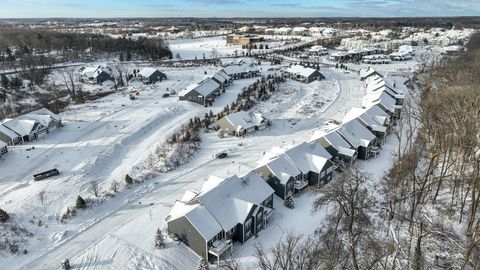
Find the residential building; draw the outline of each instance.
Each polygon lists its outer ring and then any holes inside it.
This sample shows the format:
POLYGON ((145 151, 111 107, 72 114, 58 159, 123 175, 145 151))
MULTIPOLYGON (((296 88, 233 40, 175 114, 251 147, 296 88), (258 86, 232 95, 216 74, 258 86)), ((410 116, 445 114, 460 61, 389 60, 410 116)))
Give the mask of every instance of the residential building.
POLYGON ((197 103, 203 105, 207 105, 213 103, 215 96, 219 94, 220 84, 211 78, 207 78, 200 82, 192 84, 188 86, 184 90, 180 91, 179 96, 179 100, 185 100, 197 103))
POLYGON ((158 81, 166 80, 167 76, 163 73, 157 69, 149 67, 148 68, 144 68, 139 71, 137 75, 141 81, 145 84, 152 84, 158 81))
POLYGON ((224 179, 211 176, 199 192, 187 191, 182 199, 175 203, 167 219, 167 228, 168 232, 181 240, 201 257, 208 260, 215 259, 219 261, 226 252, 233 252, 233 240, 243 243, 257 234, 270 223, 274 213, 273 202, 273 190, 259 175, 252 171, 242 177, 234 176, 224 179))
POLYGON ((308 83, 312 82, 312 81, 324 79, 324 76, 316 69, 304 67, 300 65, 292 65, 292 66, 284 70, 284 74, 290 78, 294 79, 301 82, 308 83))
POLYGON ((230 114, 223 117, 216 122, 219 128, 230 134, 231 133, 237 136, 241 136, 252 132, 257 130, 261 130, 267 127, 271 122, 258 110, 254 110, 248 112, 242 111, 230 114))

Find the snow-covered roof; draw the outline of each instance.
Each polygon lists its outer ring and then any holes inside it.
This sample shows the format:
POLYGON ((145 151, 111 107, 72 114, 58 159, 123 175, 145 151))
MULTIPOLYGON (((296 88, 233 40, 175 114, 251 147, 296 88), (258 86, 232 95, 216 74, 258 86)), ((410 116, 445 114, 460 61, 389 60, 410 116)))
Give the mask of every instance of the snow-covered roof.
POLYGON ((169 220, 175 220, 184 215, 206 240, 210 240, 217 234, 223 230, 227 231, 231 229, 239 223, 243 223, 254 206, 259 205, 270 196, 273 194, 273 190, 256 172, 252 171, 241 177, 235 175, 226 179, 219 178, 214 176, 209 178, 198 194, 191 191, 186 192, 181 201, 177 201, 174 205, 169 215, 169 220))
POLYGON ((232 66, 227 66, 223 69, 225 73, 229 76, 245 73, 252 72, 257 72, 260 70, 256 67, 251 67, 243 65, 230 65, 232 66))
POLYGON ((246 111, 241 111, 234 113, 225 116, 226 120, 236 128, 236 131, 239 131, 243 129, 247 129, 252 128, 261 124, 261 122, 266 120, 266 119, 261 112, 257 110, 252 110, 254 111, 244 112, 246 111))
POLYGON ((396 101, 384 91, 378 91, 374 92, 367 92, 363 100, 363 105, 366 107, 370 107, 377 104, 381 104, 387 110, 392 113, 394 113, 396 108, 396 101))
POLYGON ((45 108, 41 108, 41 109, 36 110, 29 113, 29 114, 44 115, 48 115, 53 119, 57 121, 60 121, 61 119, 61 117, 56 114, 45 108))
POLYGON ((204 96, 208 96, 209 95, 220 87, 220 85, 212 79, 209 77, 198 83, 194 83, 188 86, 183 90, 179 92, 179 96, 183 96, 187 94, 191 91, 194 90, 200 94, 204 96))
POLYGON ((345 122, 352 120, 356 118, 362 121, 369 127, 374 131, 382 132, 386 132, 387 126, 389 122, 389 115, 384 111, 376 105, 368 109, 364 108, 358 108, 354 107, 348 112, 344 119, 345 122))
POLYGON ((1 125, 3 125, 12 130, 16 133, 22 136, 30 135, 37 123, 37 121, 36 120, 26 119, 20 119, 16 118, 5 122, 1 125))
MULTIPOLYGON (((356 119, 355 119, 343 124, 343 127, 355 138, 359 141, 361 146, 366 147, 371 143, 371 141, 375 140, 376 136, 373 134, 364 126, 356 119)), ((342 137, 344 135, 343 131, 342 133, 342 137)), ((349 139, 346 140, 350 141, 349 139)))
POLYGON ((22 115, 17 117, 16 119, 23 120, 33 120, 39 123, 45 127, 48 127, 51 121, 51 117, 48 115, 41 115, 29 113, 29 114, 22 115))
POLYGON ((0 132, 4 134, 10 138, 12 140, 20 136, 20 135, 15 132, 12 130, 8 128, 2 124, 1 126, 0 124, 0 132))
MULTIPOLYGON (((352 146, 341 136, 335 131, 332 131, 326 134, 321 134, 324 132, 318 131, 318 134, 326 140, 341 154, 345 156, 353 157, 355 154, 356 150, 352 149, 352 146)), ((313 139, 319 139, 318 135, 314 134, 314 135, 313 139)))
POLYGON ((313 46, 307 51, 315 52, 322 51, 326 51, 327 49, 325 47, 317 45, 313 46))
POLYGON ((331 156, 322 146, 316 143, 305 143, 305 142, 286 151, 285 153, 302 173, 306 174, 311 171, 319 173, 323 168, 331 156))
POLYGON ((252 171, 245 176, 239 177, 235 175, 222 181, 215 187, 197 196, 197 200, 212 214, 224 230, 228 231, 239 223, 243 223, 254 205, 259 205, 274 192, 272 188, 256 173, 252 171))
POLYGON ((147 77, 147 78, 154 74, 154 73, 159 70, 158 69, 150 67, 145 67, 147 68, 143 68, 138 72, 140 73, 137 73, 143 77, 147 77))
POLYGON ((224 83, 228 80, 222 76, 218 73, 214 73, 216 74, 211 75, 211 78, 215 79, 219 82, 224 83))
POLYGON ((264 164, 272 173, 274 175, 279 179, 282 184, 286 184, 290 178, 290 177, 294 177, 298 176, 301 172, 297 169, 291 160, 284 154, 282 154, 268 161, 268 163, 264 164))
POLYGON ((373 68, 371 67, 369 67, 365 69, 361 69, 360 72, 360 77, 363 78, 367 78, 373 75, 378 74, 380 76, 377 71, 373 68))
POLYGON ((316 69, 304 67, 300 65, 292 65, 292 66, 286 69, 286 72, 304 77, 308 77, 317 71, 316 69))
POLYGON ((80 71, 82 76, 89 78, 95 78, 101 73, 105 70, 103 70, 103 67, 99 66, 88 66, 86 67, 85 67, 80 71))

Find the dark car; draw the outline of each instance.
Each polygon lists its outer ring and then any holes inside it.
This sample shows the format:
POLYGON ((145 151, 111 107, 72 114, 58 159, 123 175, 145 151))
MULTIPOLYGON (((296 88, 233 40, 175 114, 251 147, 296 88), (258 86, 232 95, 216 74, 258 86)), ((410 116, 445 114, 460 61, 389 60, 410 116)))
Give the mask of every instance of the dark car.
POLYGON ((216 158, 221 159, 225 158, 229 155, 227 153, 223 152, 221 153, 216 154, 216 158))
POLYGON ((166 98, 170 96, 170 94, 166 93, 167 94, 164 94, 163 93, 162 98, 166 98))

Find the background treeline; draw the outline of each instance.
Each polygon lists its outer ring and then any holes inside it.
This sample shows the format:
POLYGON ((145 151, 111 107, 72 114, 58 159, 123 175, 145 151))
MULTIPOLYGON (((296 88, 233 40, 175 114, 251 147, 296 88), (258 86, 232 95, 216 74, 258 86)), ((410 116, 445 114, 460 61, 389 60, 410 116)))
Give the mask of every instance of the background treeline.
POLYGON ((92 57, 96 53, 117 53, 121 52, 130 53, 145 58, 155 60, 166 58, 171 58, 172 54, 167 45, 160 39, 149 39, 141 37, 134 39, 121 38, 117 39, 112 37, 99 34, 88 34, 57 32, 47 29, 29 29, 5 27, 0 28, 0 63, 11 63, 29 57, 34 57, 34 60, 48 64, 53 61, 59 61, 83 59, 89 53, 92 57))

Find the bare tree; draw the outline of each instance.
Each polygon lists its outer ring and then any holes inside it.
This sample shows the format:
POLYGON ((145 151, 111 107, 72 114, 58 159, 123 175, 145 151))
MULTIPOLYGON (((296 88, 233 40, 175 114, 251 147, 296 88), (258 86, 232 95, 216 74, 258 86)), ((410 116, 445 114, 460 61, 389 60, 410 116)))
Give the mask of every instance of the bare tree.
POLYGON ((73 101, 74 100, 78 97, 77 96, 78 85, 77 82, 78 78, 76 70, 73 68, 65 68, 60 71, 60 72, 64 85, 73 101))
POLYGON ((88 184, 90 185, 89 190, 95 197, 98 197, 99 193, 99 189, 98 184, 96 181, 92 181, 88 184))

